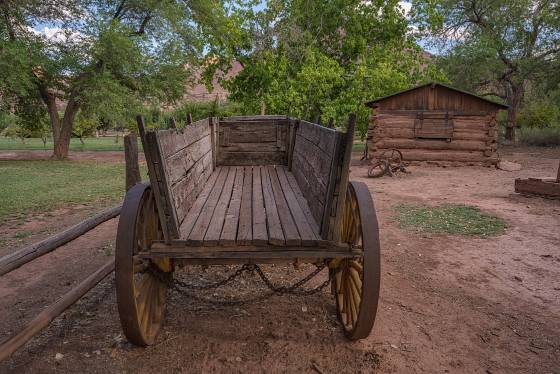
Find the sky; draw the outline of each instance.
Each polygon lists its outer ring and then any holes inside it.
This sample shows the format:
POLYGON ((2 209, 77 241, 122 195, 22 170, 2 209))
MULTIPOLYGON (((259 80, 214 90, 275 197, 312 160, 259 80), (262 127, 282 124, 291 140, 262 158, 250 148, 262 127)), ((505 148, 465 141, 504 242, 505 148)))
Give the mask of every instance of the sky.
MULTIPOLYGON (((49 39, 62 42, 66 40, 70 35, 70 38, 77 38, 81 37, 79 33, 74 33, 67 35, 61 28, 54 24, 40 24, 35 28, 31 30, 38 34, 43 34, 49 39)), ((428 44, 426 40, 418 40, 418 44, 425 50, 433 54, 437 54, 440 52, 438 50, 428 44)), ((398 2, 400 6, 404 11, 407 16, 409 15, 412 7, 412 3, 407 0, 402 0, 398 2)), ((263 0, 258 4, 254 6, 254 11, 263 11, 266 7, 266 0, 263 0)))

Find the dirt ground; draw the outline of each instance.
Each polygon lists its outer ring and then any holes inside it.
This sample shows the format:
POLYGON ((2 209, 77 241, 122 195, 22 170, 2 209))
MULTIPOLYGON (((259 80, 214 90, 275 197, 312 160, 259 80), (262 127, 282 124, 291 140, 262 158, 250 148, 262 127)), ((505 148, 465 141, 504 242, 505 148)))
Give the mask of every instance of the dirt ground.
MULTIPOLYGON (((145 349, 132 346, 124 340, 118 319, 113 278, 107 279, 0 367, 0 372, 27 373, 62 372, 98 373, 285 372, 335 373, 560 373, 560 202, 515 195, 512 181, 517 177, 554 177, 560 156, 560 149, 510 148, 502 151, 503 158, 521 163, 524 168, 517 173, 481 167, 445 168, 427 165, 410 167, 411 174, 367 180, 365 166, 352 166, 351 179, 365 181, 373 194, 380 223, 382 251, 382 292, 376 324, 369 338, 358 342, 346 341, 335 318, 334 300, 328 291, 309 297, 275 297, 267 301, 240 307, 218 308, 201 305, 185 297, 171 294, 164 327, 155 345, 145 349), (400 229, 394 219, 394 206, 399 203, 438 204, 442 202, 472 204, 507 220, 510 226, 505 235, 483 239, 406 232, 400 229)), ((117 222, 115 218, 57 251, 0 278, 0 335, 5 338, 112 256, 117 222)), ((10 222, 0 228, 0 256, 80 220, 92 207, 78 208, 31 217, 24 221, 10 222), (19 230, 34 232, 28 238, 16 238, 19 230)), ((308 270, 269 266, 265 269, 278 281, 288 281, 308 270)), ((255 280, 248 276, 221 292, 226 294, 255 293, 255 280)), ((189 269, 189 279, 220 277, 228 269, 221 268, 189 269)))

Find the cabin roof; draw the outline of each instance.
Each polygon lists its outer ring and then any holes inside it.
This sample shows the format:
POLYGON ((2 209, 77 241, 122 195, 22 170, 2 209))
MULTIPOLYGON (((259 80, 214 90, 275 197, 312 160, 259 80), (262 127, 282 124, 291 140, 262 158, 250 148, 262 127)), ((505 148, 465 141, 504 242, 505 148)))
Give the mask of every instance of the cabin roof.
POLYGON ((383 101, 389 98, 393 97, 412 91, 426 87, 431 85, 434 88, 438 86, 446 88, 477 99, 494 105, 499 109, 508 109, 509 107, 503 104, 497 103, 489 99, 481 97, 473 93, 455 88, 438 82, 428 82, 428 83, 417 86, 407 89, 382 97, 366 102, 365 105, 373 108, 376 103, 383 101))

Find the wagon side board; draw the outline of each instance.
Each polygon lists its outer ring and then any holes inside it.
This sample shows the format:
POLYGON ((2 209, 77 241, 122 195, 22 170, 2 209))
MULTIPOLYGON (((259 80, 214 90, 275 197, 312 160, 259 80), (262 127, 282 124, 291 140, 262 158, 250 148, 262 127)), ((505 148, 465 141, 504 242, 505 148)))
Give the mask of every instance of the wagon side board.
POLYGON ((271 165, 286 165, 288 151, 289 129, 289 119, 285 116, 252 116, 250 117, 233 117, 219 118, 217 127, 216 160, 217 165, 230 166, 271 165))
POLYGON ((213 127, 210 119, 204 119, 190 124, 180 130, 175 129, 155 131, 141 131, 151 184, 156 186, 154 190, 166 240, 177 239, 180 234, 180 228, 195 201, 213 172, 214 167, 213 136, 213 127))

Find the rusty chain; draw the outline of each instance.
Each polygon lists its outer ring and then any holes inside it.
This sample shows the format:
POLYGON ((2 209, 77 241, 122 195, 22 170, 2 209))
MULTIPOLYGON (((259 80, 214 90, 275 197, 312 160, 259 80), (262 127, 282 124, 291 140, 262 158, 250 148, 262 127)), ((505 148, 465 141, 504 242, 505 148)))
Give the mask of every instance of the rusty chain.
POLYGON ((300 296, 308 296, 320 292, 331 283, 331 274, 322 284, 310 289, 299 289, 304 285, 321 272, 326 266, 325 264, 319 265, 314 271, 290 286, 276 286, 257 264, 245 264, 229 276, 219 281, 202 285, 191 284, 174 278, 152 266, 148 267, 150 272, 163 283, 167 284, 169 288, 178 293, 200 302, 225 306, 237 306, 255 302, 263 301, 276 295, 279 296, 289 294, 300 296), (216 289, 229 283, 239 277, 244 273, 255 271, 260 278, 270 291, 253 297, 238 299, 213 299, 202 297, 191 292, 188 290, 205 290, 216 289))

